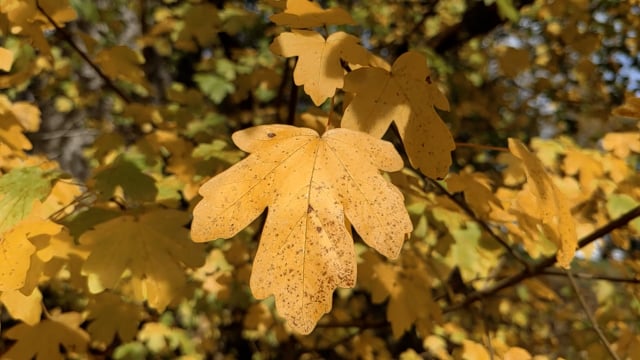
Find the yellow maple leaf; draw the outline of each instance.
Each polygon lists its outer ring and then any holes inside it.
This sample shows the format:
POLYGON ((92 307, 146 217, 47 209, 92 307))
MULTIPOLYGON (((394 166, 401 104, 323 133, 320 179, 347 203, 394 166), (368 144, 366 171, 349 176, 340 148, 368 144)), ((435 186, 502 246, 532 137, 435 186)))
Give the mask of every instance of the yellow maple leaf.
POLYGON ((341 8, 324 9, 315 2, 307 0, 287 0, 286 7, 284 12, 272 15, 270 20, 279 25, 289 26, 293 28, 309 28, 330 25, 355 24, 355 22, 348 12, 341 8))
POLYGON ((610 151, 618 158, 625 159, 629 156, 631 152, 640 153, 640 132, 615 132, 606 134, 602 140, 602 145, 605 150, 610 151))
POLYGON ((392 264, 384 262, 380 257, 372 252, 367 252, 362 256, 363 260, 358 270, 364 278, 363 284, 371 291, 372 303, 383 303, 388 297, 389 301, 387 308, 387 317, 391 324, 393 336, 399 339, 417 320, 425 320, 430 323, 442 320, 438 306, 431 296, 432 290, 430 276, 425 266, 417 260, 416 256, 412 252, 403 253, 403 264, 392 264))
POLYGON ((88 307, 88 318, 93 320, 86 329, 91 335, 92 341, 98 342, 101 346, 105 346, 111 343, 117 334, 119 339, 123 342, 127 342, 134 339, 138 330, 139 324, 143 317, 142 308, 138 305, 125 302, 118 295, 111 293, 102 293, 92 299, 88 307))
POLYGON ((126 81, 143 87, 149 90, 150 86, 143 70, 139 65, 144 63, 144 58, 140 56, 130 48, 126 46, 119 45, 101 50, 95 57, 95 62, 100 66, 102 70, 109 79, 126 81))
POLYGON ((522 190, 516 198, 517 214, 521 228, 535 239, 541 232, 558 247, 557 258, 558 264, 563 267, 568 267, 575 253, 577 242, 576 224, 571 214, 569 203, 564 195, 557 187, 549 175, 545 170, 541 160, 527 150, 525 146, 517 139, 509 138, 509 148, 511 153, 522 160, 527 178, 527 182, 522 190))
POLYGON ((304 89, 316 105, 320 105, 329 97, 334 96, 336 88, 343 88, 345 71, 341 65, 341 59, 351 63, 366 65, 371 60, 368 51, 359 44, 359 39, 352 35, 342 32, 333 33, 326 39, 316 31, 302 30, 294 30, 290 32, 285 32, 276 37, 269 48, 276 54, 287 57, 298 56, 298 61, 295 67, 293 77, 296 85, 304 85, 304 89))
POLYGON ((14 58, 13 52, 10 50, 3 47, 0 47, 0 70, 2 70, 8 72, 10 71, 14 58))
POLYGON ((449 105, 447 100, 430 78, 430 71, 427 67, 425 56, 412 51, 404 54, 395 61, 390 71, 372 67, 355 70, 346 76, 343 90, 355 93, 355 97, 345 111, 342 121, 342 127, 366 132, 376 137, 382 137, 391 123, 395 122, 412 166, 418 168, 426 175, 433 178, 441 178, 447 174, 451 161, 450 153, 455 147, 452 136, 434 108, 449 110, 449 105))
POLYGON ((7 338, 17 340, 7 353, 3 354, 3 358, 8 359, 31 359, 35 357, 38 359, 62 360, 68 357, 74 357, 73 354, 86 353, 89 340, 89 336, 80 326, 83 320, 81 314, 76 312, 58 313, 54 312, 50 318, 44 320, 33 326, 22 323, 10 328, 3 336, 7 338), (61 353, 61 346, 64 347, 66 356, 61 353))
POLYGON ((396 171, 403 167, 402 159, 390 143, 376 139, 366 134, 345 129, 330 129, 321 138, 315 130, 284 125, 264 125, 233 133, 233 141, 243 150, 253 154, 202 185, 200 190, 203 200, 195 207, 192 228, 192 240, 200 242, 218 238, 229 238, 235 235, 263 212, 265 208, 269 208, 261 242, 253 264, 250 285, 255 296, 262 299, 274 293, 278 310, 298 332, 310 333, 322 315, 330 310, 333 290, 337 287, 351 287, 355 285, 356 271, 355 253, 350 232, 346 225, 347 219, 366 243, 387 257, 395 258, 412 226, 400 191, 382 177, 379 170, 396 171))
POLYGON ((25 219, 6 232, 0 235, 0 291, 13 290, 19 289, 23 287, 27 279, 27 274, 31 265, 31 257, 36 251, 36 247, 30 242, 29 238, 41 235, 54 235, 61 231, 61 226, 48 220, 44 220, 33 217, 30 217, 25 219))
POLYGON ((14 319, 20 320, 29 325, 35 325, 40 321, 42 310, 42 293, 36 288, 28 295, 23 294, 20 290, 5 291, 0 294, 0 301, 6 309, 10 316, 14 319))
POLYGON ((183 226, 188 221, 189 215, 178 210, 156 209, 137 215, 124 215, 96 225, 93 230, 85 232, 79 239, 80 243, 88 245, 91 251, 82 269, 83 273, 89 276, 89 287, 92 293, 98 293, 107 288, 115 288, 126 270, 130 271, 135 292, 148 302, 150 306, 161 311, 186 287, 185 267, 196 267, 202 265, 204 258, 203 248, 187 240, 188 232, 183 226))

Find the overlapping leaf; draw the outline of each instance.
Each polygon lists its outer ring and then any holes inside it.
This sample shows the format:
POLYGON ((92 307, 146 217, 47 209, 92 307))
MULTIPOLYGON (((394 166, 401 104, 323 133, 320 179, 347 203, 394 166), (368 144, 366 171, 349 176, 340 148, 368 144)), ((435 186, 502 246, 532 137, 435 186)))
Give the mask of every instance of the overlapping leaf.
POLYGON ((10 359, 30 359, 34 358, 46 360, 61 360, 73 354, 84 354, 87 350, 89 339, 89 335, 79 326, 83 322, 81 313, 69 312, 68 313, 54 314, 48 319, 46 319, 33 326, 22 323, 10 328, 3 336, 7 338, 17 340, 7 353, 3 354, 3 358, 10 359), (61 348, 64 348, 66 356, 61 353, 61 348))
POLYGON ((289 26, 293 28, 309 28, 330 25, 355 24, 355 22, 349 13, 341 8, 322 9, 316 2, 307 0, 287 0, 285 11, 271 16, 270 18, 275 24, 289 26))
POLYGON ((350 287, 354 285, 356 276, 355 252, 347 222, 351 223, 365 242, 387 257, 396 257, 407 234, 413 227, 404 206, 402 194, 379 174, 379 170, 396 171, 402 168, 402 161, 391 144, 362 133, 343 129, 331 129, 321 137, 313 130, 283 125, 267 125, 236 132, 232 139, 243 150, 253 154, 203 185, 200 192, 204 199, 195 207, 191 238, 198 242, 234 236, 269 207, 260 245, 254 261, 250 284, 255 297, 262 299, 274 293, 278 310, 289 322, 293 328, 303 333, 309 333, 322 315, 330 310, 332 292, 337 287, 350 287))
POLYGON ((449 110, 448 101, 431 80, 424 56, 416 52, 406 52, 395 61, 390 72, 380 68, 369 67, 356 70, 346 76, 343 90, 355 93, 355 97, 345 111, 342 121, 342 127, 366 132, 381 138, 391 123, 395 122, 412 166, 418 168, 426 175, 433 178, 440 178, 446 175, 451 164, 450 152, 456 147, 450 132, 439 116, 435 109, 449 110))
POLYGON ((188 232, 183 226, 188 220, 188 214, 175 210, 158 209, 137 215, 125 215, 115 218, 98 225, 92 230, 85 233, 80 237, 80 242, 89 246, 92 252, 85 262, 82 270, 90 279, 89 286, 91 291, 97 293, 107 288, 115 288, 126 270, 130 271, 135 292, 148 302, 150 306, 161 311, 182 291, 186 283, 185 268, 200 266, 205 261, 203 248, 187 240, 188 232))
POLYGON ((298 60, 294 72, 294 81, 296 85, 304 85, 304 89, 316 105, 320 105, 329 97, 334 96, 336 88, 343 88, 345 71, 341 65, 341 59, 350 63, 366 65, 370 59, 369 53, 359 44, 359 40, 355 36, 342 32, 333 33, 326 39, 316 31, 300 30, 294 30, 290 32, 286 32, 276 37, 270 47, 275 54, 287 57, 298 56, 298 60))
POLYGON ((537 238, 541 232, 558 247, 557 258, 558 264, 564 267, 568 267, 575 253, 577 242, 576 224, 571 214, 569 203, 564 195, 557 187, 545 169, 542 163, 536 156, 529 152, 523 144, 517 140, 509 138, 509 148, 511 153, 522 160, 527 177, 527 183, 516 199, 516 215, 518 216, 519 226, 533 238, 537 238))

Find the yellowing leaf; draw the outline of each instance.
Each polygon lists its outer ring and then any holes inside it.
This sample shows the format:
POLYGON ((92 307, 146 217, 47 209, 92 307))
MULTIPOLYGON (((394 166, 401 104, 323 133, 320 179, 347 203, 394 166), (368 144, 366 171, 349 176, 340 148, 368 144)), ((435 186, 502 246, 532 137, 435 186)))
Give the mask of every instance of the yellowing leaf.
POLYGON ((13 230, 0 235, 0 291, 14 290, 21 288, 24 284, 26 274, 29 268, 31 255, 35 252, 36 248, 28 241, 26 234, 21 231, 13 230))
POLYGON ((348 12, 341 8, 322 9, 316 2, 307 0, 287 0, 285 11, 281 13, 272 15, 269 19, 279 25, 289 26, 293 28, 309 28, 330 25, 355 24, 355 22, 348 12))
POLYGON ((62 360, 68 357, 73 357, 73 354, 86 353, 89 340, 89 336, 83 329, 79 327, 82 322, 82 318, 81 314, 74 312, 59 314, 54 314, 48 319, 43 320, 34 326, 32 326, 22 323, 10 328, 4 335, 4 337, 18 341, 2 357, 6 359, 31 359, 34 357, 45 360, 62 360), (65 357, 61 352, 61 346, 65 349, 65 357))
POLYGON ((342 121, 342 127, 366 132, 376 137, 382 137, 393 120, 396 124, 412 166, 418 168, 426 175, 433 178, 440 178, 447 174, 451 161, 450 152, 456 147, 449 130, 440 118, 435 109, 449 110, 448 101, 435 85, 431 83, 430 72, 426 65, 426 58, 417 52, 408 52, 399 57, 393 65, 390 72, 379 68, 362 68, 349 73, 345 79, 344 90, 355 93, 355 97, 345 111, 342 121))
POLYGON ((12 69, 11 68, 13 62, 14 56, 12 51, 3 47, 0 47, 0 70, 2 70, 8 72, 12 69))
POLYGON ((363 260, 358 270, 364 278, 364 284, 371 290, 373 303, 380 303, 389 298, 389 302, 387 306, 387 317, 391 325, 394 338, 400 338, 417 320, 424 319, 430 321, 439 320, 441 316, 438 306, 431 296, 432 290, 430 277, 427 269, 410 253, 403 253, 403 265, 392 264, 381 261, 381 258, 372 252, 366 252, 363 256, 363 260))
POLYGON ((42 295, 37 288, 28 295, 24 295, 21 291, 15 290, 2 292, 0 295, 0 301, 6 309, 10 316, 14 319, 20 320, 29 325, 36 325, 40 320, 42 309, 42 295))
POLYGON ((341 59, 351 63, 367 64, 369 60, 369 55, 366 49, 359 45, 359 41, 356 37, 343 32, 332 33, 327 39, 315 31, 301 30, 294 30, 280 34, 271 44, 270 49, 276 54, 287 57, 298 56, 298 60, 294 72, 294 81, 296 85, 304 85, 304 89, 316 105, 320 105, 329 97, 334 96, 336 88, 341 88, 344 83, 344 70, 341 65, 341 59))
POLYGON ((35 201, 40 200, 44 200, 50 193, 53 183, 61 174, 56 171, 46 171, 38 167, 27 167, 23 168, 17 168, 4 175, 0 176, 0 235, 28 216, 32 209, 35 201))
POLYGON ((147 88, 149 87, 143 70, 139 65, 144 62, 133 50, 128 47, 119 45, 102 50, 96 55, 95 62, 100 66, 102 70, 110 79, 127 81, 134 84, 141 85, 147 88))
POLYGON ((127 199, 135 201, 153 201, 157 194, 157 189, 154 178, 142 172, 135 164, 124 157, 120 155, 115 161, 99 171, 95 177, 95 187, 98 191, 101 198, 107 199, 113 196, 118 187, 121 187, 127 199))
POLYGON ((610 151, 617 157, 624 159, 629 156, 631 152, 640 153, 640 132, 622 132, 618 133, 607 133, 602 140, 602 145, 605 150, 610 151))
POLYGON ((122 301, 120 296, 110 293, 102 293, 94 298, 88 307, 88 318, 93 320, 86 329, 91 335, 91 339, 105 346, 111 343, 117 335, 122 342, 127 342, 133 340, 138 330, 138 326, 143 317, 143 314, 140 306, 122 301))
POLYGON ((612 114, 619 116, 625 117, 636 118, 640 118, 640 97, 637 97, 632 93, 625 94, 625 99, 623 104, 613 110, 612 114))
POLYGON ((483 345, 470 340, 463 340, 462 359, 465 360, 490 360, 490 356, 488 351, 483 345))
POLYGON ((25 102, 20 102, 12 103, 6 96, 0 95, 0 144, 4 143, 14 149, 29 150, 33 147, 28 139, 24 136, 23 132, 28 131, 33 132, 38 130, 40 119, 40 113, 38 108, 25 102))
POLYGON ((347 219, 366 243, 387 257, 396 258, 406 235, 413 229, 401 193, 380 175, 379 170, 396 171, 402 168, 402 160, 390 143, 373 138, 366 134, 345 129, 330 129, 321 138, 314 130, 284 125, 264 125, 233 133, 233 140, 243 150, 253 154, 203 185, 200 190, 203 200, 195 207, 191 238, 198 242, 234 236, 269 207, 261 241, 253 265, 250 284, 255 297, 262 298, 275 294, 277 310, 287 319, 292 327, 303 334, 311 332, 319 318, 331 309, 332 293, 336 287, 351 287, 355 284, 356 272, 355 252, 350 232, 346 225, 347 219))
POLYGON ((563 267, 568 267, 574 255, 577 243, 576 225, 571 213, 568 201, 553 182, 542 163, 536 156, 529 152, 523 144, 517 140, 509 138, 509 148, 511 153, 522 160, 527 174, 527 182, 522 190, 518 195, 516 202, 521 212, 517 214, 522 223, 529 222, 534 218, 539 221, 536 229, 523 229, 536 238, 538 234, 542 233, 558 247, 557 258, 558 264, 563 267), (523 216, 528 219, 526 222, 523 216))
POLYGON ((186 284, 185 267, 195 267, 203 264, 204 256, 203 248, 187 240, 188 230, 182 226, 188 222, 188 214, 175 210, 152 210, 138 215, 123 215, 95 226, 93 230, 85 232, 80 238, 80 243, 89 245, 91 252, 82 269, 83 273, 89 275, 89 288, 94 293, 100 292, 105 288, 115 288, 126 270, 129 270, 137 292, 143 299, 147 300, 150 306, 161 311, 182 291, 186 284))

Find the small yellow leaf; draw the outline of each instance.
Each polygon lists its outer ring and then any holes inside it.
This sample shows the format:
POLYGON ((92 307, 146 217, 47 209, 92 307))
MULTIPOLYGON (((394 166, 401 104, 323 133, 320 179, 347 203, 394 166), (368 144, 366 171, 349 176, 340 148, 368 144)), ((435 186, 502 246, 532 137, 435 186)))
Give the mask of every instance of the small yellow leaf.
POLYGON ((392 122, 395 122, 412 165, 428 176, 434 178, 441 178, 446 175, 451 164, 450 152, 456 147, 451 133, 434 108, 449 110, 449 105, 447 100, 430 78, 430 71, 427 67, 425 57, 417 52, 408 52, 399 57, 394 63, 390 72, 380 68, 364 68, 353 71, 346 76, 344 90, 355 93, 355 97, 345 111, 342 121, 342 127, 365 132, 377 137, 382 137, 392 122))
POLYGON ((11 317, 32 326, 36 324, 40 321, 42 310, 42 295, 37 287, 28 295, 24 295, 21 291, 15 290, 2 292, 0 295, 0 301, 4 306, 11 317))
POLYGON ((319 318, 331 309, 332 293, 336 287, 352 287, 355 283, 356 272, 355 251, 349 228, 345 227, 347 218, 365 242, 387 257, 395 258, 412 226, 400 191, 382 177, 379 170, 396 171, 403 167, 402 160, 390 143, 374 138, 366 134, 345 129, 330 129, 321 138, 315 130, 284 125, 264 125, 233 133, 233 140, 239 148, 252 154, 206 183, 199 190, 204 199, 195 207, 191 232, 193 240, 198 242, 234 236, 263 212, 265 208, 269 208, 261 242, 253 264, 250 285, 255 296, 262 299, 274 293, 278 311, 287 319, 292 327, 303 334, 311 332, 319 318))
POLYGON ((610 133, 606 134, 602 140, 602 145, 605 150, 610 151, 617 157, 623 159, 627 158, 631 152, 640 153, 640 132, 626 132, 610 133))
POLYGON ((530 353, 526 350, 522 348, 518 347, 512 347, 507 350, 503 356, 503 360, 528 360, 532 359, 532 357, 530 353))
POLYGON ((309 28, 330 25, 355 24, 355 22, 348 12, 341 8, 322 9, 316 2, 308 0, 287 0, 285 11, 281 13, 270 16, 270 20, 279 25, 289 26, 293 28, 309 28))
POLYGON ((487 350, 483 345, 473 341, 469 340, 463 340, 463 344, 462 357, 463 360, 490 360, 490 356, 487 350))
POLYGON ((516 201, 521 211, 518 215, 523 224, 527 221, 530 225, 533 220, 538 220, 537 229, 528 228, 530 235, 534 236, 541 232, 550 240, 554 242, 558 248, 557 257, 558 264, 563 267, 568 268, 575 253, 577 242, 576 224, 571 214, 569 203, 564 195, 553 182, 540 160, 526 149, 526 147, 519 141, 510 137, 509 146, 511 153, 522 160, 527 174, 527 182, 516 201))
POLYGON ((368 51, 359 44, 359 39, 344 32, 337 32, 332 34, 326 39, 316 31, 302 30, 294 30, 290 32, 284 32, 275 39, 269 48, 276 54, 288 57, 299 56, 294 72, 294 81, 296 85, 304 85, 304 89, 316 105, 321 105, 328 97, 332 97, 335 93, 336 88, 343 88, 345 71, 341 65, 341 60, 359 64, 367 64, 370 59, 368 51))
POLYGON ((12 51, 3 47, 0 47, 0 70, 6 71, 7 72, 11 70, 11 67, 13 62, 14 56, 12 51))

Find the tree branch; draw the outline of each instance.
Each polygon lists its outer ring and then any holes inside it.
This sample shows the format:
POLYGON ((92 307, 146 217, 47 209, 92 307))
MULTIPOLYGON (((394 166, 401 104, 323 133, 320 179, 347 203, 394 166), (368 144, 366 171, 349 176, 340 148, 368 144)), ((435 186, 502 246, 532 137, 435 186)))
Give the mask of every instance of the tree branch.
POLYGON ((521 255, 516 252, 500 237, 492 230, 486 222, 478 218, 473 211, 466 203, 456 198, 441 185, 436 181, 425 176, 425 179, 438 189, 441 193, 448 197, 452 201, 470 217, 475 222, 492 238, 497 242, 515 259, 526 268, 530 268, 530 265, 521 255))
POLYGON ((573 275, 570 270, 566 270, 567 275, 570 283, 573 289, 576 294, 580 304, 590 323, 590 324, 607 350, 611 357, 616 360, 619 360, 619 358, 612 348, 609 342, 605 336, 601 329, 597 323, 595 318, 588 307, 584 298, 578 286, 577 285, 573 275))
MULTIPOLYGON (((481 299, 495 295, 499 291, 517 284, 526 279, 540 275, 549 267, 553 266, 556 262, 556 255, 542 259, 535 266, 529 267, 514 275, 497 282, 492 286, 488 288, 471 292, 462 302, 450 306, 443 309, 443 313, 450 312, 464 308, 473 303, 481 299)), ((626 225, 632 220, 640 216, 640 206, 638 206, 589 234, 579 241, 578 248, 582 248, 614 230, 626 225)))
POLYGON ((51 25, 55 28, 56 32, 63 38, 63 40, 69 44, 73 50, 77 52, 94 71, 102 78, 106 85, 116 93, 126 104, 131 102, 127 95, 113 83, 111 79, 106 76, 98 66, 89 57, 74 41, 70 34, 57 24, 53 18, 43 9, 38 1, 36 1, 36 7, 45 17, 51 25))

